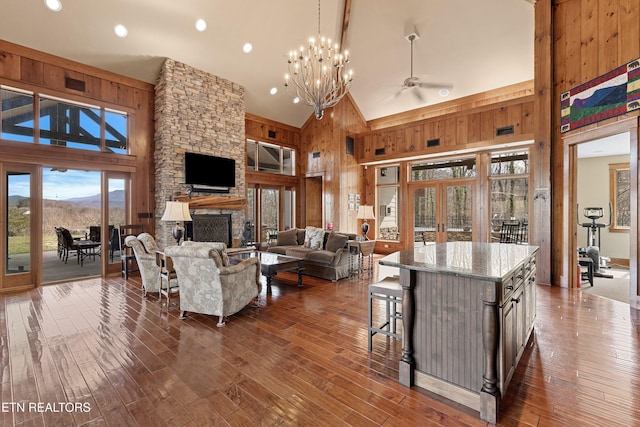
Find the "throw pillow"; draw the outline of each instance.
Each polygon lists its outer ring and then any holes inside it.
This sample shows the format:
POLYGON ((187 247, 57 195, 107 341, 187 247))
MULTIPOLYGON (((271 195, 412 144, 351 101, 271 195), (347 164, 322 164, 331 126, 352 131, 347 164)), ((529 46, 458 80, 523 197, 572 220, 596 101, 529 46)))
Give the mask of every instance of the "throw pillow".
POLYGON ((138 238, 142 243, 148 253, 153 254, 155 257, 155 252, 159 249, 154 239, 150 234, 146 233, 141 233, 138 237, 138 238))
POLYGON ((313 249, 320 249, 322 246, 324 235, 324 231, 322 228, 318 228, 310 226, 307 226, 305 230, 305 241, 304 246, 313 249))
POLYGON ((337 252, 337 249, 344 248, 349 238, 348 236, 340 233, 331 232, 329 236, 325 247, 327 251, 333 252, 337 252))
POLYGON ((297 229, 289 229, 291 230, 279 231, 277 237, 277 246, 293 246, 298 245, 297 236, 297 229))

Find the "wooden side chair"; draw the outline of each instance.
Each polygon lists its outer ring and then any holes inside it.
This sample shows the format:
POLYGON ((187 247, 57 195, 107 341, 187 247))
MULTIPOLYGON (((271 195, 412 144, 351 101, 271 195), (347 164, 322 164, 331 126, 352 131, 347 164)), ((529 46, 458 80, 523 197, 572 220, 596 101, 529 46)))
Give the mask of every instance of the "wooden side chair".
POLYGON ((502 223, 500 234, 500 243, 513 243, 515 244, 520 243, 520 221, 506 221, 502 223))

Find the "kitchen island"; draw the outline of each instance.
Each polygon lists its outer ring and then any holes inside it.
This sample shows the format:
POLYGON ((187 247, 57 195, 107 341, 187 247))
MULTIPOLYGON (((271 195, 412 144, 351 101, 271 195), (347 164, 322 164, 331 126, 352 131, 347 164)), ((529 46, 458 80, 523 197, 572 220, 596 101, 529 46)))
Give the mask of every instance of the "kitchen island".
POLYGON ((421 387, 478 411, 482 420, 496 423, 499 403, 506 390, 532 331, 536 310, 536 255, 538 248, 533 246, 510 244, 466 242, 451 242, 416 247, 391 254, 381 259, 379 264, 400 268, 400 281, 403 289, 402 308, 402 355, 399 372, 399 381, 404 385, 421 387))

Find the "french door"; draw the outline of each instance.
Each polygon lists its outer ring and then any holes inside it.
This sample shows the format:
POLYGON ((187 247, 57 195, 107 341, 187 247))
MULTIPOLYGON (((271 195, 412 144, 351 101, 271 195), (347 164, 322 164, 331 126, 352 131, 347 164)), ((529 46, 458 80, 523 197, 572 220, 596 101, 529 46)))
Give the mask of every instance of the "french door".
POLYGON ((413 217, 414 245, 433 243, 441 243, 449 241, 471 241, 473 237, 473 209, 474 183, 468 180, 462 182, 442 182, 423 184, 413 189, 413 217))
POLYGON ((2 186, 0 190, 0 224, 4 238, 0 250, 0 267, 2 271, 2 279, 0 287, 3 290, 32 286, 35 281, 38 247, 42 245, 38 235, 32 231, 37 229, 39 222, 39 208, 36 202, 39 198, 36 183, 38 179, 37 168, 32 166, 7 163, 0 163, 2 186))

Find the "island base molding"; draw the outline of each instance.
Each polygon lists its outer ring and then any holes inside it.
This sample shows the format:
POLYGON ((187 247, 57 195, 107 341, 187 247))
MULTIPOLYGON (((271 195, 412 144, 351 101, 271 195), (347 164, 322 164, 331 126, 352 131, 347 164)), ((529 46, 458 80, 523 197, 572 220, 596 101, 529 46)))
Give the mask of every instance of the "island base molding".
POLYGON ((429 391, 470 408, 476 411, 480 412, 481 408, 481 399, 478 393, 468 390, 427 374, 415 370, 414 376, 415 380, 415 385, 429 391))

